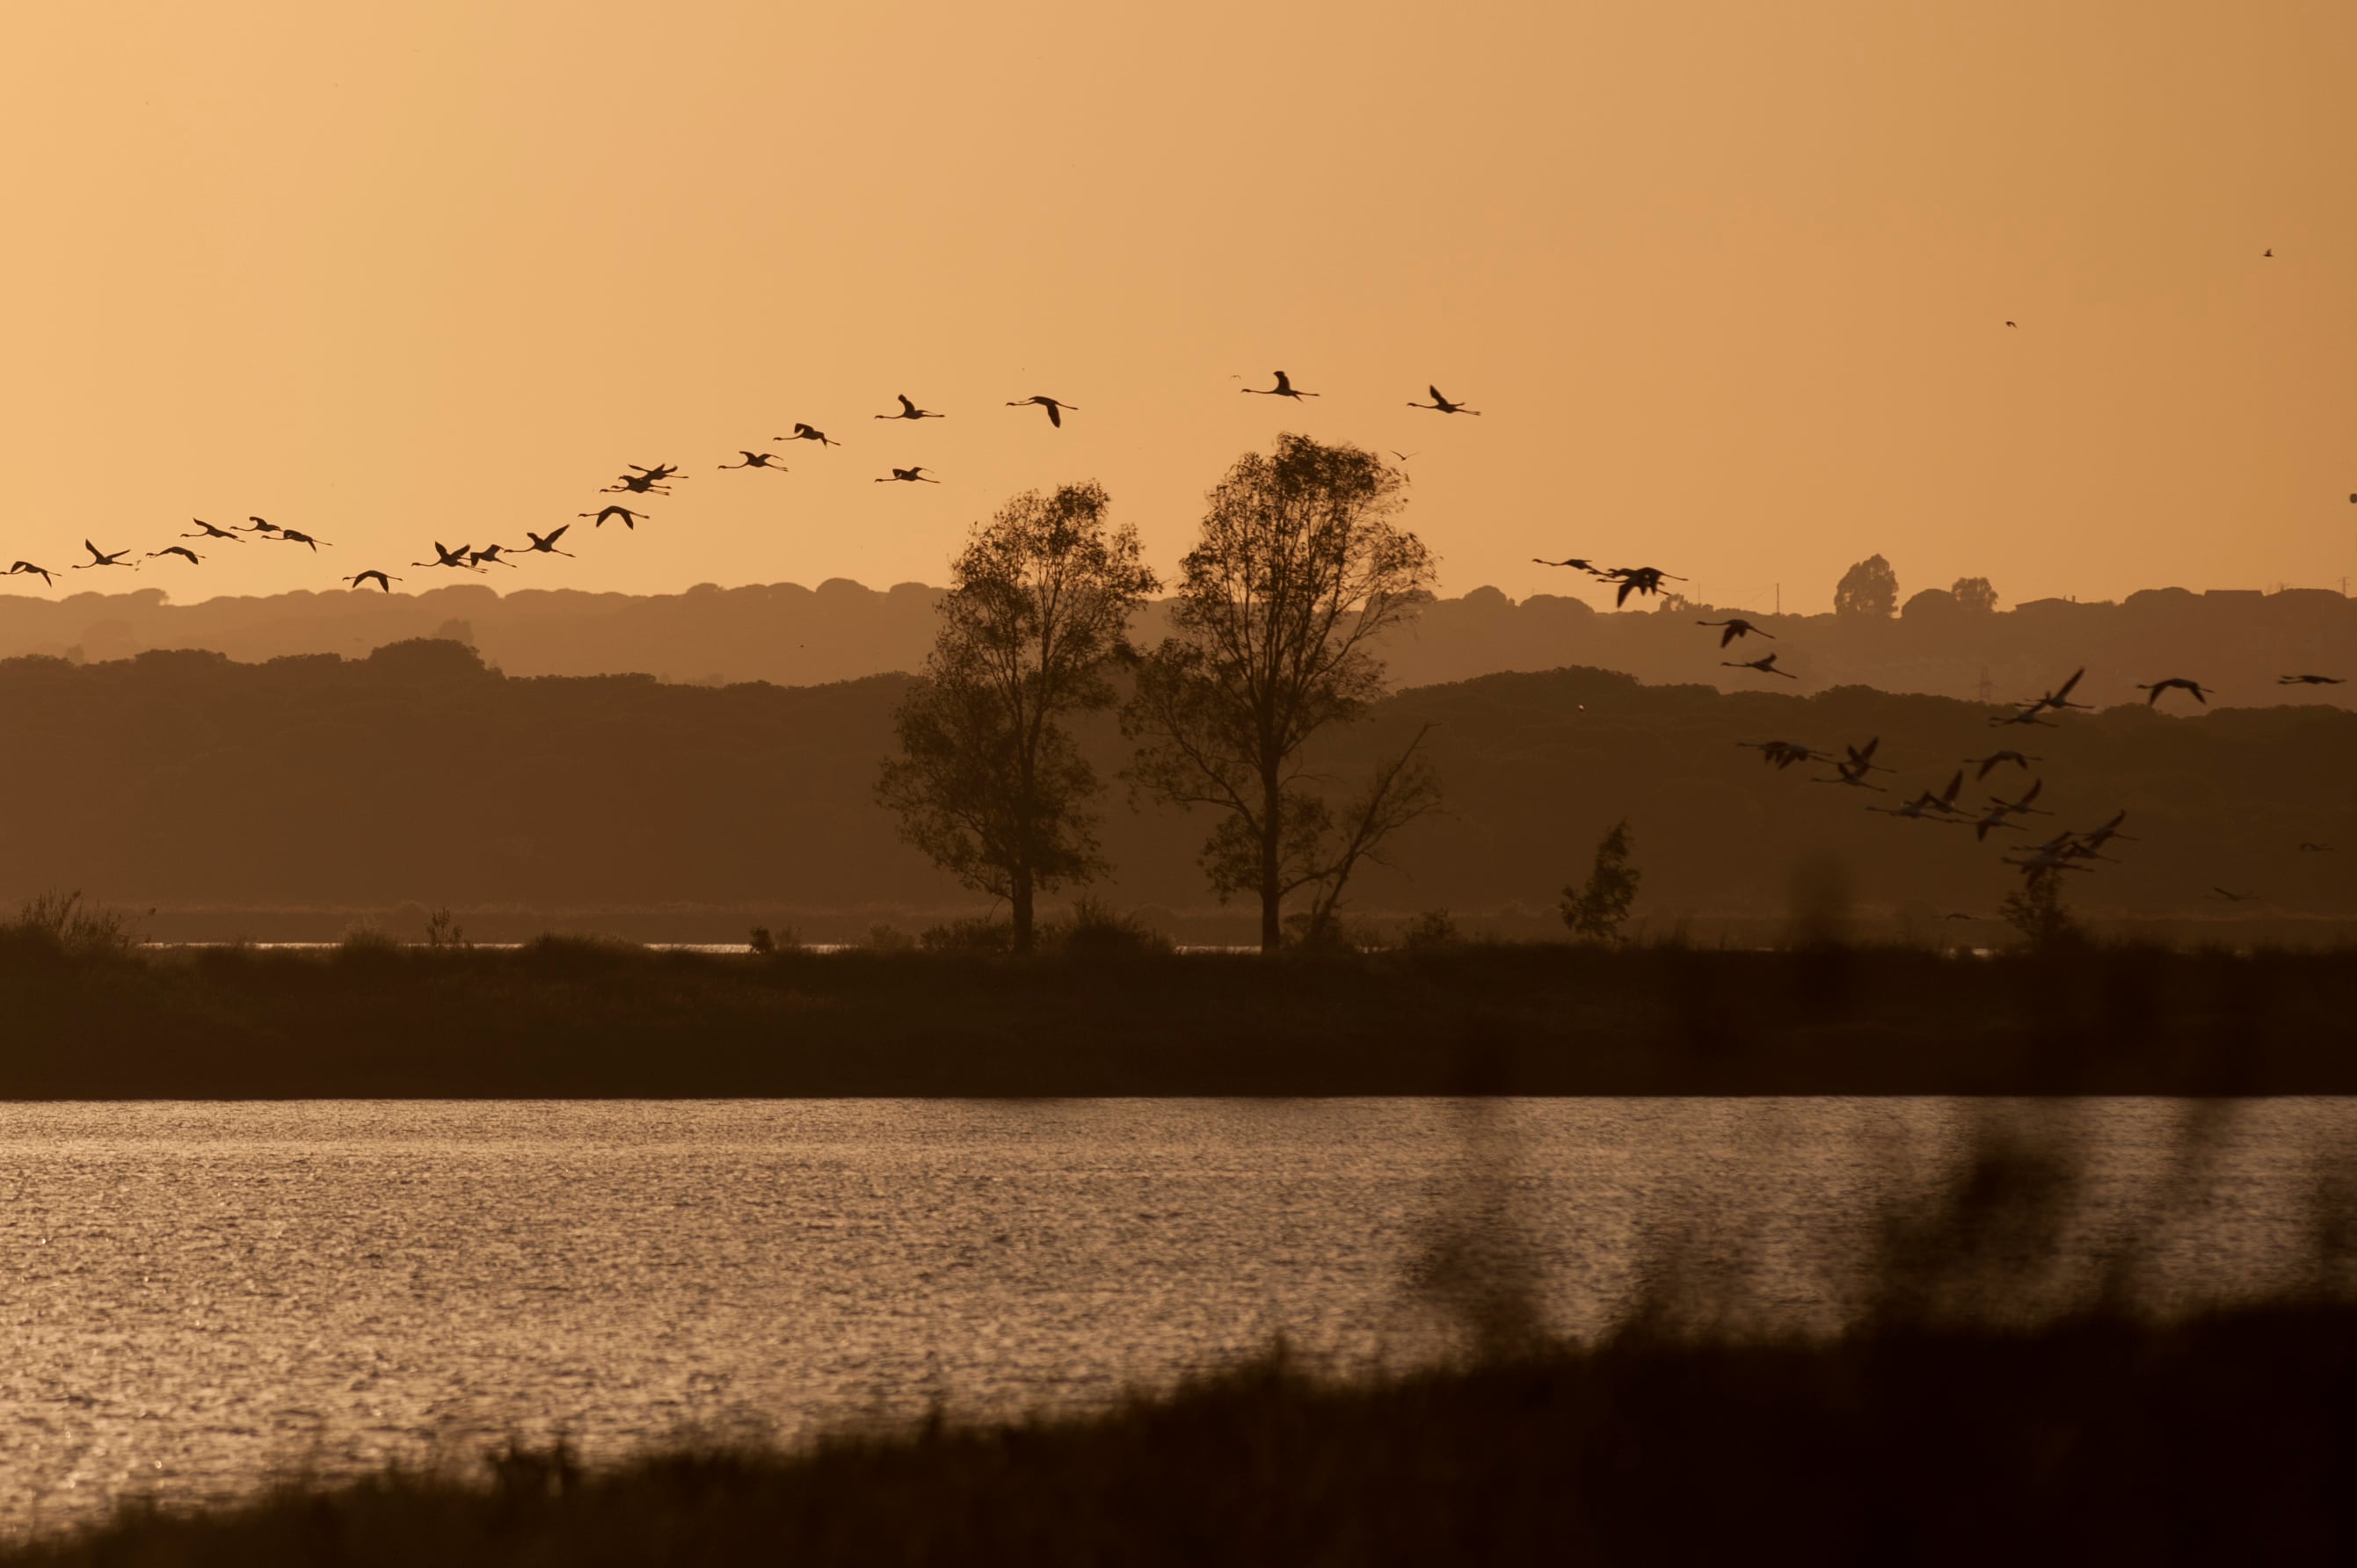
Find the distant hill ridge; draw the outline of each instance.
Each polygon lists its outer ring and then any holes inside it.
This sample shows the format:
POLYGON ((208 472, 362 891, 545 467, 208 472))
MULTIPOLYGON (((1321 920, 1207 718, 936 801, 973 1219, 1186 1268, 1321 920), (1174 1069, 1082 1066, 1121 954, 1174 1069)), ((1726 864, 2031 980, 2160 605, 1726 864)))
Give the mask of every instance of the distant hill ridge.
MULTIPOLYGON (((1429 606, 1415 630, 1387 650, 1394 685, 1409 686, 1575 665, 1623 671, 1645 681, 1807 693, 1847 685, 1999 702, 2035 695, 2083 664, 2090 671, 2077 695, 2099 704, 2140 700, 2135 684, 2183 674, 2215 689, 2220 706, 2302 702, 2357 706, 2357 602, 2326 590, 2145 590, 2115 604, 2042 599, 1988 613, 1969 612, 1943 592, 1917 594, 1895 618, 1749 615, 1774 640, 1746 639, 1722 653, 1716 634, 1690 623, 1723 615, 1704 606, 1598 612, 1578 598, 1541 594, 1519 601, 1482 586, 1429 606), (1773 650, 1793 682, 1720 665, 1773 650), (2279 688, 2276 677, 2300 671, 2352 677, 2347 687, 2279 688)), ((461 584, 413 595, 338 591, 169 604, 161 589, 48 599, 0 595, 0 658, 39 654, 96 663, 157 649, 206 649, 251 663, 291 654, 333 652, 353 657, 404 638, 446 637, 468 642, 511 676, 649 673, 669 682, 803 685, 917 669, 932 638, 939 589, 908 582, 879 592, 842 578, 817 585, 699 585, 678 595, 641 596, 461 584)), ((1158 610, 1149 609, 1138 632, 1156 636, 1158 610)))

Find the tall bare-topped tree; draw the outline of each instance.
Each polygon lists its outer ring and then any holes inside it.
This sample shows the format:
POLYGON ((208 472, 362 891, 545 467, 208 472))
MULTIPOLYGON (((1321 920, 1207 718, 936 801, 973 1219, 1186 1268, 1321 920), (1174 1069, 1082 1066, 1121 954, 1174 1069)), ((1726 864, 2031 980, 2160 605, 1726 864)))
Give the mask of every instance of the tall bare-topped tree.
POLYGON ((1358 864, 1378 859, 1390 834, 1438 805, 1438 782, 1418 751, 1422 734, 1337 812, 1305 762, 1304 748, 1322 729, 1358 718, 1385 687, 1374 644, 1427 600, 1436 564, 1422 542, 1394 521, 1404 502, 1402 475, 1363 450, 1280 435, 1274 455, 1246 454, 1211 493, 1200 542, 1186 557, 1170 613, 1175 633, 1144 659, 1123 727, 1140 746, 1131 777, 1157 798, 1221 812, 1200 860, 1220 897, 1250 890, 1261 902, 1263 951, 1281 945, 1286 896, 1312 887, 1308 936, 1329 935, 1343 885, 1358 864))
POLYGON ((1085 882, 1103 867, 1088 804, 1101 786, 1064 725, 1071 714, 1108 707, 1114 700, 1107 666, 1128 652, 1127 624, 1144 596, 1157 589, 1133 527, 1107 524, 1107 494, 1094 482, 1016 496, 985 525, 977 525, 952 568, 952 585, 942 603, 942 624, 920 681, 894 715, 903 755, 886 761, 877 792, 901 818, 901 835, 969 887, 1008 901, 1017 951, 1032 949, 1036 897, 1068 882, 1085 882))

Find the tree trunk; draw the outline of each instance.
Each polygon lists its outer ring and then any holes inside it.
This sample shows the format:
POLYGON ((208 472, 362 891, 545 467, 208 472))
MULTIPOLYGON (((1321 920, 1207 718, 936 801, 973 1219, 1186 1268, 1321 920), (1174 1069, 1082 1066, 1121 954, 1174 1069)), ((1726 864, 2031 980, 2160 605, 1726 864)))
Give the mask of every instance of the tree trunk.
POLYGON ((1014 952, 1028 956, 1034 949, 1034 889, 1029 869, 1026 867, 1017 869, 1014 876, 1011 900, 1014 952))
POLYGON ((1281 947, 1281 789, 1272 768, 1265 774, 1265 796, 1261 848, 1262 950, 1265 955, 1275 954, 1281 947))

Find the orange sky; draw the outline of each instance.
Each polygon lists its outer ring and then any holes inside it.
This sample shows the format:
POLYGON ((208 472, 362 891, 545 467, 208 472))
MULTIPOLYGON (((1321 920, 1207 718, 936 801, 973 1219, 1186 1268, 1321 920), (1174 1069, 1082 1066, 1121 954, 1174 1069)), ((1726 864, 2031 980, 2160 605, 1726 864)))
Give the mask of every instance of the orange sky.
POLYGON ((939 580, 965 525, 1015 489, 1099 478, 1168 572, 1222 467, 1282 427, 1412 452, 1413 523, 1441 554, 1445 591, 1568 589, 1527 557, 1562 552, 1684 571, 1717 602, 1822 609, 1848 562, 1881 551, 1908 591, 1985 573, 2007 598, 2114 596, 2144 585, 2336 585, 2357 553, 2357 5, 2193 4, 1280 4, 782 6, 770 3, 98 3, 14 16, 0 285, 9 351, 0 412, 13 487, 0 551, 61 569, 96 542, 156 549, 187 523, 262 513, 339 547, 226 546, 202 566, 61 575, 56 592, 164 586, 177 600, 307 586, 428 556, 429 539, 480 543, 572 520, 624 462, 683 461, 694 477, 632 536, 607 529, 499 584, 667 592, 701 581, 939 580), (803 419, 848 444, 788 446, 790 475, 711 471, 803 419), (1238 395, 1279 365, 1324 398, 1300 406, 1238 395), (1080 405, 1061 433, 1003 403, 1038 391, 1080 405), (1406 410, 1428 381, 1487 413, 1478 421, 1406 410), (902 391, 952 417, 913 426, 872 421, 902 391), (910 462, 939 471, 941 487, 871 484, 910 462))

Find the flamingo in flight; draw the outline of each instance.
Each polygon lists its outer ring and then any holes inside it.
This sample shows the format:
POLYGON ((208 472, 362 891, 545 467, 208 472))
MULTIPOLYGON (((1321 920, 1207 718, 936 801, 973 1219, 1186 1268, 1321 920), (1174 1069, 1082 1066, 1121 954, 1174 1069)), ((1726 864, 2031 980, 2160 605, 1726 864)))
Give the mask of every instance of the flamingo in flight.
POLYGON ((1559 561, 1550 561, 1540 558, 1532 558, 1534 563, 1553 567, 1566 567, 1577 569, 1601 578, 1606 575, 1587 559, 1573 557, 1559 561))
POLYGON ((38 575, 42 576, 46 584, 53 585, 53 578, 49 570, 27 561, 17 560, 12 564, 6 575, 38 575))
POLYGON ((463 543, 453 550, 435 541, 434 547, 437 559, 430 562, 418 561, 410 564, 414 566, 442 566, 471 571, 478 570, 468 560, 468 546, 463 543))
POLYGON ((2169 678, 2147 685, 2139 683, 2136 689, 2148 691, 2147 707, 2154 705, 2162 693, 2171 689, 2181 689, 2191 694, 2197 702, 2206 706, 2206 698, 2214 689, 2205 689, 2195 681, 2184 678, 2169 678))
MULTIPOLYGON (((556 548, 557 542, 569 528, 569 524, 560 526, 545 536, 525 530, 527 537, 532 542, 529 547, 521 549, 522 553, 537 553, 561 554, 573 558, 574 553, 556 548)), ((608 508, 609 510, 623 511, 621 508, 608 508)))
MULTIPOLYGON (((70 569, 87 569, 124 564, 124 558, 131 553, 128 549, 109 553, 101 551, 86 538, 85 548, 93 558, 91 562, 78 564, 70 569)), ((135 563, 132 569, 137 569, 135 563)))
POLYGON ((1448 414, 1464 413, 1480 416, 1480 411, 1473 410, 1460 403, 1452 402, 1445 397, 1436 386, 1428 386, 1427 391, 1433 402, 1429 403, 1421 403, 1411 401, 1406 406, 1440 412, 1448 414))
POLYGON ((942 418, 946 416, 936 412, 922 410, 904 394, 895 394, 901 406, 901 412, 895 413, 880 413, 873 417, 881 420, 901 419, 915 420, 929 418, 942 418))
POLYGON ((397 576, 390 576, 382 570, 368 570, 342 579, 357 589, 363 584, 371 581, 376 582, 383 592, 390 594, 390 582, 405 580, 397 576))
POLYGON ((917 482, 940 483, 939 479, 926 477, 922 466, 906 468, 894 467, 889 478, 878 478, 873 482, 917 482))
MULTIPOLYGON (((586 512, 576 515, 582 517, 595 517, 594 527, 601 527, 605 521, 617 520, 623 521, 627 530, 634 532, 635 521, 647 519, 650 514, 636 511, 619 504, 609 504, 595 513, 586 512)), ((565 525, 548 537, 552 539, 558 538, 568 525, 565 525)), ((528 537, 535 537, 527 531, 528 537)))
POLYGON ((1722 667, 1752 669, 1760 673, 1798 680, 1788 671, 1776 668, 1777 653, 1772 651, 1759 660, 1749 661, 1721 661, 1722 667))
POLYGON ((1273 372, 1276 385, 1269 389, 1240 389, 1243 392, 1252 395, 1272 395, 1298 400, 1303 398, 1322 396, 1321 393, 1299 391, 1293 387, 1286 371, 1279 370, 1273 372))
POLYGON ((145 559, 167 555, 184 557, 190 564, 199 564, 202 558, 186 546, 175 545, 166 547, 158 551, 146 553, 145 559))
POLYGON ((1989 772, 1998 766, 2010 763, 2027 772, 2030 763, 2043 761, 2041 757, 2029 757, 2018 751, 2007 749, 1996 751, 1985 757, 1962 759, 1968 765, 1977 764, 1978 769, 1975 777, 1976 782, 1986 779, 1989 772))
POLYGON ((1035 395, 1025 399, 1007 402, 1005 406, 1015 408, 1034 405, 1039 406, 1045 410, 1052 426, 1060 428, 1060 413, 1066 411, 1079 412, 1076 406, 1045 395, 1035 395))
POLYGON ((318 541, 312 536, 298 530, 287 529, 278 529, 275 535, 279 542, 295 542, 309 546, 315 552, 324 542, 318 541))
POLYGON ((1755 623, 1744 618, 1735 617, 1722 622, 1696 621, 1696 626, 1726 628, 1719 645, 1723 650, 1733 639, 1749 635, 1757 635, 1773 640, 1773 634, 1767 633, 1755 623))
POLYGON ((221 540, 241 543, 244 541, 237 532, 219 528, 200 519, 191 519, 199 532, 178 536, 186 539, 200 538, 221 540))
POLYGON ((781 459, 770 453, 756 453, 743 449, 738 449, 745 461, 733 465, 719 465, 719 470, 726 471, 735 469, 765 468, 774 467, 779 472, 788 472, 781 459))
POLYGON ((831 441, 824 433, 805 423, 796 422, 793 426, 791 435, 772 437, 778 440, 813 440, 823 446, 839 446, 843 444, 831 441))
POLYGON ((516 570, 514 563, 500 559, 501 553, 506 547, 496 543, 479 550, 467 551, 468 564, 478 566, 485 564, 497 564, 516 570))
POLYGON ((2345 679, 2312 673, 2282 675, 2278 679, 2278 685, 2302 685, 2316 686, 2345 683, 2345 679))
POLYGON ((280 532, 279 527, 258 516, 249 516, 249 526, 238 531, 242 532, 274 533, 280 532))

